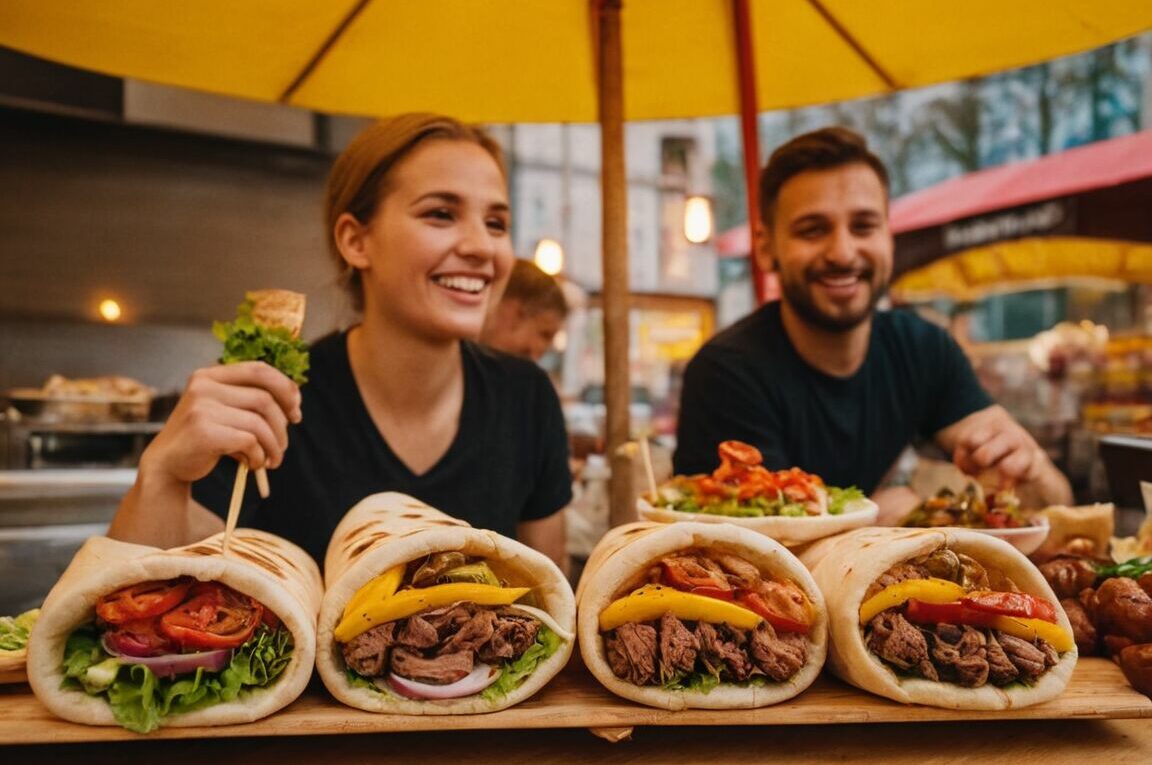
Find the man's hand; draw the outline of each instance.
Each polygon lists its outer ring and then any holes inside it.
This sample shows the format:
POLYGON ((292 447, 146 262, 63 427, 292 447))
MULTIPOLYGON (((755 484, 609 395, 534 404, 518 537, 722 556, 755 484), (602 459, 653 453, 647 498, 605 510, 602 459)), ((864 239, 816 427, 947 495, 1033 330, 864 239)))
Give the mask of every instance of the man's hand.
POLYGON ((1068 482, 1028 432, 1021 426, 1000 406, 994 405, 969 415, 936 434, 938 444, 952 455, 953 461, 964 473, 974 476, 986 471, 995 471, 998 477, 1000 488, 1012 488, 1022 485, 1032 488, 1045 504, 1069 504, 1072 500, 1072 492, 1068 482))
POLYGON ((876 522, 877 526, 898 526, 904 518, 921 503, 922 498, 907 486, 880 487, 868 497, 877 504, 879 510, 876 522))

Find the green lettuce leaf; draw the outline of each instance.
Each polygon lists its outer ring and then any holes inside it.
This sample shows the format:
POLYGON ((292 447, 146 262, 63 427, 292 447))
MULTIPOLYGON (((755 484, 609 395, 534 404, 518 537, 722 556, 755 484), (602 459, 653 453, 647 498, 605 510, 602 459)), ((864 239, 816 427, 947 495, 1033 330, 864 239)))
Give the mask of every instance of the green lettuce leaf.
POLYGON ((842 514, 848 502, 865 498, 864 493, 855 486, 844 488, 827 486, 828 502, 828 513, 835 515, 842 514))
POLYGON ((185 713, 236 699, 246 690, 270 686, 290 663, 293 648, 290 631, 282 627, 272 630, 263 627, 234 652, 228 666, 217 673, 198 668, 195 672, 173 678, 158 678, 148 667, 112 658, 101 646, 94 625, 86 625, 73 632, 66 643, 63 686, 106 698, 117 721, 125 728, 140 733, 147 733, 159 727, 168 715, 185 713), (103 682, 103 674, 110 663, 116 669, 110 684, 103 682), (101 673, 100 682, 94 682, 91 676, 97 669, 101 673))
POLYGON ((16 616, 6 616, 0 617, 0 650, 15 651, 26 647, 28 638, 32 628, 39 616, 39 608, 26 611, 16 616))
POLYGON ((288 329, 281 327, 267 327, 257 324, 252 317, 253 301, 247 300, 238 306, 236 319, 231 322, 213 322, 213 335, 225 345, 219 361, 224 364, 246 361, 264 361, 279 370, 299 385, 307 381, 306 373, 309 368, 309 358, 307 344, 300 339, 292 336, 288 329))
POLYGON ((492 702, 507 694, 519 686, 524 679, 534 671, 539 664, 557 651, 564 642, 559 636, 542 624, 535 643, 515 660, 503 663, 501 676, 481 693, 481 697, 492 702))

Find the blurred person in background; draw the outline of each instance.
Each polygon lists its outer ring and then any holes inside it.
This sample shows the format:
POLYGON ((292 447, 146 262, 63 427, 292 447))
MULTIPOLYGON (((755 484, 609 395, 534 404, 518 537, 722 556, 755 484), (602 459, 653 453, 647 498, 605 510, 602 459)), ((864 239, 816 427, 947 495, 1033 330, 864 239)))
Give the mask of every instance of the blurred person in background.
POLYGON ((683 386, 673 469, 680 474, 711 472, 718 465, 717 444, 730 439, 745 441, 761 450, 766 468, 778 470, 795 466, 820 476, 830 485, 858 487, 880 505, 879 524, 896 524, 922 500, 907 485, 884 485, 906 447, 917 442, 935 442, 967 475, 993 474, 1000 488, 1019 488, 1042 504, 1070 504, 1072 499, 1070 484, 1028 432, 981 387, 964 352, 947 331, 907 311, 876 311, 893 272, 894 242, 888 223, 888 177, 885 167, 859 134, 836 126, 798 136, 774 151, 760 178, 760 218, 764 229, 757 256, 763 269, 777 271, 782 299, 766 304, 707 342, 687 365, 683 386))
POLYGON ((488 315, 479 340, 492 348, 539 362, 551 347, 557 334, 561 330, 568 315, 569 307, 562 288, 556 279, 528 260, 518 258, 513 264, 509 278, 500 301, 488 315))

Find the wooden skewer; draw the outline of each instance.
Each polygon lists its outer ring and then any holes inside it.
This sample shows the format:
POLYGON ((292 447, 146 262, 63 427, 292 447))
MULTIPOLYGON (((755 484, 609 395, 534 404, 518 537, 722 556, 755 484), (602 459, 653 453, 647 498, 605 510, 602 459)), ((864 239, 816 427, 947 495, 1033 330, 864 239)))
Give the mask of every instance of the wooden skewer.
POLYGON ((255 471, 255 475, 258 492, 261 498, 267 498, 270 494, 270 489, 267 471, 265 468, 261 467, 255 471))
POLYGON ((647 435, 639 440, 639 442, 648 484, 650 500, 655 502, 657 498, 657 488, 654 476, 654 472, 650 450, 647 435))
POLYGON ((238 466, 228 512, 222 545, 222 555, 227 555, 229 547, 230 538, 236 526, 241 506, 249 469, 246 463, 240 462, 238 466))

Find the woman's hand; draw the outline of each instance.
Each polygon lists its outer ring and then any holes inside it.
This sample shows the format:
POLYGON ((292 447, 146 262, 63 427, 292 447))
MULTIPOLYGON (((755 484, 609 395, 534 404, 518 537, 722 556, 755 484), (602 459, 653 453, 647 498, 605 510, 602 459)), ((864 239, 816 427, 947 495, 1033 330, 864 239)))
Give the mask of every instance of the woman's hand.
POLYGON ((222 456, 231 456, 246 463, 252 469, 278 467, 288 444, 287 427, 289 422, 300 422, 300 390, 289 378, 263 362, 242 362, 203 368, 193 373, 185 391, 165 425, 141 456, 141 471, 182 483, 189 484, 207 475, 222 456))

